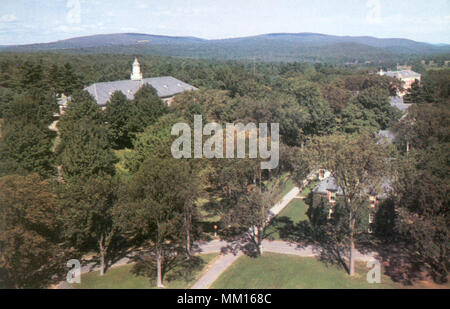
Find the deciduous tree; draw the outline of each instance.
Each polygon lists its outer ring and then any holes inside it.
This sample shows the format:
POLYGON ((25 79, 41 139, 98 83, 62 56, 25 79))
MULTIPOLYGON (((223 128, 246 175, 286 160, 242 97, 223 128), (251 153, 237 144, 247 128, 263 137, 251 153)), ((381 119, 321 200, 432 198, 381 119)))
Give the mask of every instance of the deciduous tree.
POLYGON ((320 164, 324 168, 332 172, 337 184, 342 190, 343 194, 342 205, 348 216, 348 246, 350 254, 349 261, 349 275, 354 276, 355 260, 354 256, 355 246, 355 237, 357 229, 357 222, 358 214, 361 212, 369 197, 370 189, 379 187, 384 173, 387 159, 384 155, 383 148, 376 144, 375 140, 368 135, 353 136, 351 135, 335 135, 316 139, 315 143, 315 147, 320 164))
POLYGON ((161 158, 151 157, 145 162, 131 180, 127 189, 127 196, 120 204, 116 211, 122 227, 132 235, 145 240, 145 245, 152 250, 157 266, 156 270, 157 286, 162 288, 164 279, 163 266, 165 260, 169 260, 171 255, 183 248, 184 238, 183 226, 185 205, 186 201, 192 198, 191 175, 187 162, 170 158, 161 158))
POLYGON ((60 275, 65 271, 65 267, 68 257, 62 236, 62 226, 59 217, 60 213, 56 197, 52 192, 50 182, 41 180, 38 175, 22 176, 13 175, 0 178, 0 286, 10 288, 44 288, 52 281, 54 275, 60 275))

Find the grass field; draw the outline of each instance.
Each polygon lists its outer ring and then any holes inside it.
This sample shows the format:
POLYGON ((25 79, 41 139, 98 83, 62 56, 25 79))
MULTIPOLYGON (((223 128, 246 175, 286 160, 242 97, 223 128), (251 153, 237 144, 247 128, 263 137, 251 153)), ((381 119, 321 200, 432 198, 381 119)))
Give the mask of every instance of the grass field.
POLYGON ((314 258, 306 258, 288 255, 267 253, 256 259, 246 256, 240 258, 226 271, 219 277, 212 287, 214 289, 368 289, 372 288, 381 289, 386 289, 402 288, 403 286, 393 282, 388 276, 382 276, 381 284, 369 284, 366 279, 366 275, 369 270, 364 264, 357 263, 357 273, 354 278, 349 278, 345 270, 332 266, 327 266, 314 258))
MULTIPOLYGON (((302 221, 308 220, 306 213, 308 209, 308 204, 307 206, 303 199, 295 198, 286 207, 277 217, 277 221, 276 219, 275 222, 279 222, 279 220, 290 220, 294 225, 302 221)), ((270 239, 276 240, 280 240, 281 238, 278 232, 281 223, 277 223, 275 224, 271 224, 268 228, 268 234, 270 235, 270 239)), ((299 195, 305 198, 317 184, 317 182, 311 182, 299 195)))
MULTIPOLYGON (((73 284, 74 288, 79 289, 149 289, 156 288, 154 283, 149 282, 154 281, 146 277, 133 274, 132 271, 134 264, 128 264, 130 265, 120 266, 109 269, 103 277, 100 277, 98 271, 85 274, 81 276, 81 284, 73 284)), ((200 256, 203 261, 204 265, 202 269, 194 273, 187 278, 178 278, 172 281, 164 282, 165 287, 171 289, 187 289, 204 273, 205 268, 219 255, 215 253, 202 255, 200 256)), ((165 277, 170 276, 170 271, 165 277)))

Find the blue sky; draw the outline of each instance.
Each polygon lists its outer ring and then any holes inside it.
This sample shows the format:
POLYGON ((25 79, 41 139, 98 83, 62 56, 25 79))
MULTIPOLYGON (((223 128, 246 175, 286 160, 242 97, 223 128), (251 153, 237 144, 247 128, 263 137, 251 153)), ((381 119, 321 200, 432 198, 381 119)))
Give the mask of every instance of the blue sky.
POLYGON ((210 39, 235 37, 277 32, 314 32, 338 35, 367 35, 379 37, 399 37, 433 43, 450 43, 450 0, 444 0, 269 0, 107 0, 0 0, 0 45, 48 42, 78 36, 105 33, 133 32, 153 34, 192 36, 210 39))

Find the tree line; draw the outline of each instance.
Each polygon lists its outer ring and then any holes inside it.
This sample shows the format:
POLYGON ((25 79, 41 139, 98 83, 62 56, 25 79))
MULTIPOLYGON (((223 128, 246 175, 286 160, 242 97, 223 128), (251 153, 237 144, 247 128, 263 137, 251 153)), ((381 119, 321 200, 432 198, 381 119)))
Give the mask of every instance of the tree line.
MULTIPOLYGON (((308 234, 296 239, 300 242, 312 237, 322 242, 346 246, 351 254, 366 235, 359 233, 359 219, 369 187, 379 187, 384 177, 389 176, 394 192, 388 199, 395 211, 389 218, 380 219, 379 237, 393 236, 411 245, 439 282, 445 281, 448 271, 448 159, 448 94, 445 90, 445 72, 429 74, 429 82, 410 90, 410 96, 424 98, 401 119, 401 113, 390 106, 389 99, 396 87, 401 87, 398 81, 354 69, 320 64, 257 64, 255 68, 247 64, 149 57, 142 60, 143 66, 152 68, 154 74, 171 75, 200 87, 199 91, 179 94, 169 108, 163 104, 152 87, 144 86, 130 101, 120 92, 113 93, 104 112, 82 86, 93 80, 124 79, 129 65, 123 56, 109 56, 108 60, 91 55, 77 56, 78 66, 60 62, 65 56, 55 55, 55 63, 44 55, 45 61, 23 61, 21 57, 10 55, 0 64, 0 110, 3 120, 0 144, 0 215, 2 223, 0 237, 0 285, 8 287, 41 287, 65 276, 65 261, 93 250, 97 253, 102 275, 117 257, 134 248, 144 248, 148 271, 157 286, 163 286, 165 273, 176 263, 196 264, 192 249, 196 241, 205 237, 205 207, 219 217, 220 237, 232 238, 250 230, 250 244, 257 256, 263 252, 262 243, 268 228, 266 218, 288 173, 299 185, 310 172, 318 168, 330 169, 346 196, 333 221, 311 220, 308 234), (210 122, 226 123, 233 122, 281 123, 280 167, 271 171, 260 171, 258 160, 174 160, 170 152, 172 125, 179 122, 192 123, 194 115, 201 115, 210 122), (375 132, 388 128, 395 130, 397 138, 392 146, 379 144, 375 132), (64 115, 57 117, 57 99, 62 93, 72 96, 64 115), (420 94, 426 86, 433 95, 433 100, 420 94), (47 127, 58 119, 57 134, 47 127), (55 181, 60 166, 60 181, 55 181), (405 152, 407 142, 411 151, 405 152)), ((353 274, 354 265, 352 257, 347 269, 353 274)))

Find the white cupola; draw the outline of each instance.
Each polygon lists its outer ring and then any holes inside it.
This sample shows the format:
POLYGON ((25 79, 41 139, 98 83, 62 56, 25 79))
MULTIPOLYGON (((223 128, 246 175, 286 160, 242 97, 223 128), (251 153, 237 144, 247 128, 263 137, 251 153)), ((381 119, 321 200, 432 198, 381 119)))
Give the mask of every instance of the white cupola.
POLYGON ((142 71, 141 73, 140 65, 137 59, 136 57, 133 64, 132 73, 130 77, 131 80, 142 80, 143 78, 142 71))

